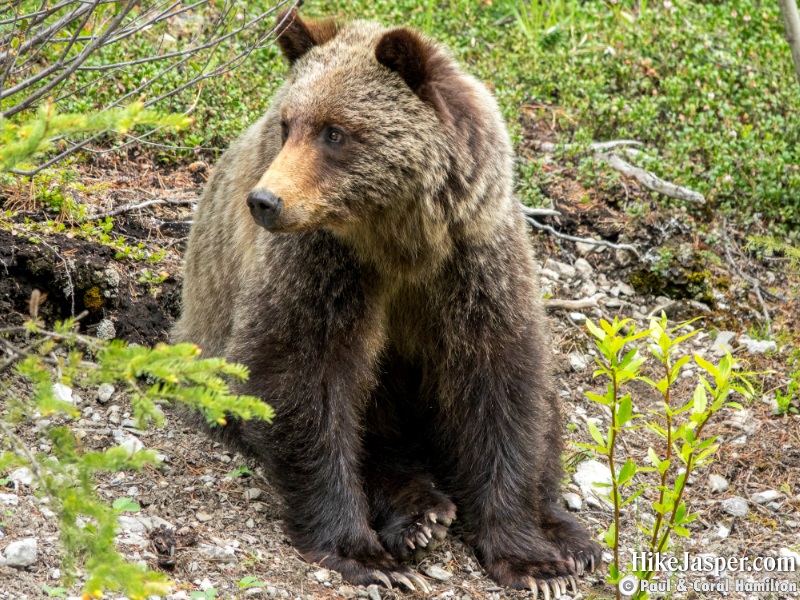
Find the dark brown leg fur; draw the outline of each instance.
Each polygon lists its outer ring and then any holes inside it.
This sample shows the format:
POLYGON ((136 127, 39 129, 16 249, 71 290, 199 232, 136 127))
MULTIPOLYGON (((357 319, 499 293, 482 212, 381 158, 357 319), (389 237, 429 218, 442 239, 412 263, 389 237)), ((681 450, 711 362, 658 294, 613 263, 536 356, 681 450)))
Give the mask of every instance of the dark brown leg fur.
MULTIPOLYGON (((506 307, 526 304, 518 295, 535 293, 527 287, 529 265, 510 256, 476 257, 481 266, 471 264, 468 251, 459 253, 461 264, 453 266, 443 284, 451 291, 450 304, 438 308, 445 316, 441 320, 455 329, 441 333, 446 345, 441 351, 447 362, 429 365, 423 391, 438 398, 439 407, 435 420, 436 453, 445 459, 439 476, 458 507, 467 538, 489 575, 501 584, 516 588, 551 586, 555 591, 566 590, 566 582, 581 571, 580 565, 599 564, 599 546, 555 504, 560 490, 562 437, 558 403, 550 393, 545 362, 546 345, 536 311, 515 313, 506 307), (492 273, 486 264, 502 265, 503 273, 492 273), (505 276, 508 285, 501 289, 494 282, 505 276), (508 266, 520 265, 516 272, 508 266)), ((511 243, 503 249, 513 251, 511 243)))

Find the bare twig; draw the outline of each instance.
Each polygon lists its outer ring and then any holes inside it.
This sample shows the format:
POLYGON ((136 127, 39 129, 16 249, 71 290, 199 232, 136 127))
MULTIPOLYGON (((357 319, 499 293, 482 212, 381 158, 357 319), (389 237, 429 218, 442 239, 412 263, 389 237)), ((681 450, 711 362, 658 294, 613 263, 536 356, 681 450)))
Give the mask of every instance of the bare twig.
POLYGON ((526 216, 534 217, 553 216, 559 216, 562 214, 560 212, 554 209, 544 208, 535 208, 529 207, 525 205, 521 205, 523 211, 526 216))
POLYGON ((556 237, 567 240, 591 245, 608 247, 614 249, 625 250, 630 252, 635 255, 637 259, 641 259, 640 254, 634 246, 627 244, 617 244, 603 240, 597 240, 589 238, 582 238, 565 234, 559 232, 549 225, 543 224, 537 221, 533 217, 526 216, 526 221, 536 228, 547 231, 556 237))
POLYGON ((609 153, 598 153, 594 156, 600 160, 607 162, 610 166, 624 175, 634 178, 647 188, 663 195, 677 199, 700 204, 705 204, 705 197, 700 193, 664 180, 652 173, 639 167, 634 166, 615 154, 609 153))
POLYGON ((188 204, 192 204, 198 201, 198 198, 190 199, 157 198, 136 204, 127 204, 108 211, 91 215, 86 217, 89 220, 95 220, 118 215, 123 213, 132 211, 155 205, 166 204, 184 205, 188 204))
POLYGON ((759 280, 743 273, 739 268, 731 256, 729 248, 729 244, 725 244, 724 247, 726 257, 733 271, 742 279, 751 285, 762 309, 762 314, 768 333, 771 331, 771 320, 769 311, 761 293, 761 285, 759 280))
POLYGON ((606 142, 595 142, 585 146, 574 144, 567 144, 561 145, 548 142, 534 142, 534 148, 550 153, 555 152, 558 148, 571 149, 580 149, 584 148, 593 153, 595 158, 606 162, 614 169, 626 176, 634 178, 646 188, 666 196, 685 201, 701 204, 706 203, 703 195, 697 192, 664 180, 649 171, 633 165, 611 151, 619 147, 625 147, 623 151, 633 157, 641 155, 640 151, 629 146, 642 146, 642 143, 632 140, 615 140, 606 142))
POLYGON ((580 310, 588 308, 595 308, 600 307, 599 300, 604 297, 604 294, 599 293, 589 297, 576 300, 558 299, 552 298, 544 301, 544 305, 546 309, 553 310, 580 310))

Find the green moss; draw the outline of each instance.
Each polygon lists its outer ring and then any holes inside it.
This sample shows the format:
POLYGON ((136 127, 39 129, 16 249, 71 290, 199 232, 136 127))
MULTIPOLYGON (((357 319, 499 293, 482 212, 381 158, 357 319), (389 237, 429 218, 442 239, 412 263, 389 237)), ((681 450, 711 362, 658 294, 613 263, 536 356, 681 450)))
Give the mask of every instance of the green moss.
POLYGON ((85 308, 92 313, 99 311, 105 305, 105 300, 102 295, 99 288, 97 286, 93 286, 86 291, 83 298, 85 308))

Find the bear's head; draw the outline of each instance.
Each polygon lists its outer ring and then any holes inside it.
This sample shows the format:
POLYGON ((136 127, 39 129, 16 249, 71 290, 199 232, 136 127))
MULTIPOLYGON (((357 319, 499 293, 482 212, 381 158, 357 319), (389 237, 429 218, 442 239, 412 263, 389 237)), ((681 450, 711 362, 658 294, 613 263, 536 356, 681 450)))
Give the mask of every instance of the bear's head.
POLYGON ((462 71, 439 45, 409 29, 386 29, 377 24, 359 21, 346 24, 301 19, 294 8, 278 17, 277 42, 291 66, 283 92, 279 97, 281 149, 246 200, 257 222, 272 232, 290 232, 321 228, 349 236, 360 235, 364 222, 374 231, 376 227, 397 230, 412 226, 430 227, 437 223, 453 222, 476 210, 482 192, 492 191, 501 196, 511 190, 511 149, 496 104, 484 87, 462 71))

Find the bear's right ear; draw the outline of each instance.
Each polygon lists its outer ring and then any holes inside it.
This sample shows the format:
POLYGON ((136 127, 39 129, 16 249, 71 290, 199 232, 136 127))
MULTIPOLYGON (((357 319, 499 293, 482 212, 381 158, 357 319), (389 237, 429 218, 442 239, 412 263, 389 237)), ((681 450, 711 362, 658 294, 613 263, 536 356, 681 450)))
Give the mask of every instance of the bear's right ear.
POLYGON ((313 47, 323 44, 333 38, 338 32, 338 25, 334 20, 330 19, 315 21, 301 19, 297 13, 297 7, 286 10, 280 12, 276 21, 276 38, 283 54, 291 65, 295 62, 313 47))

